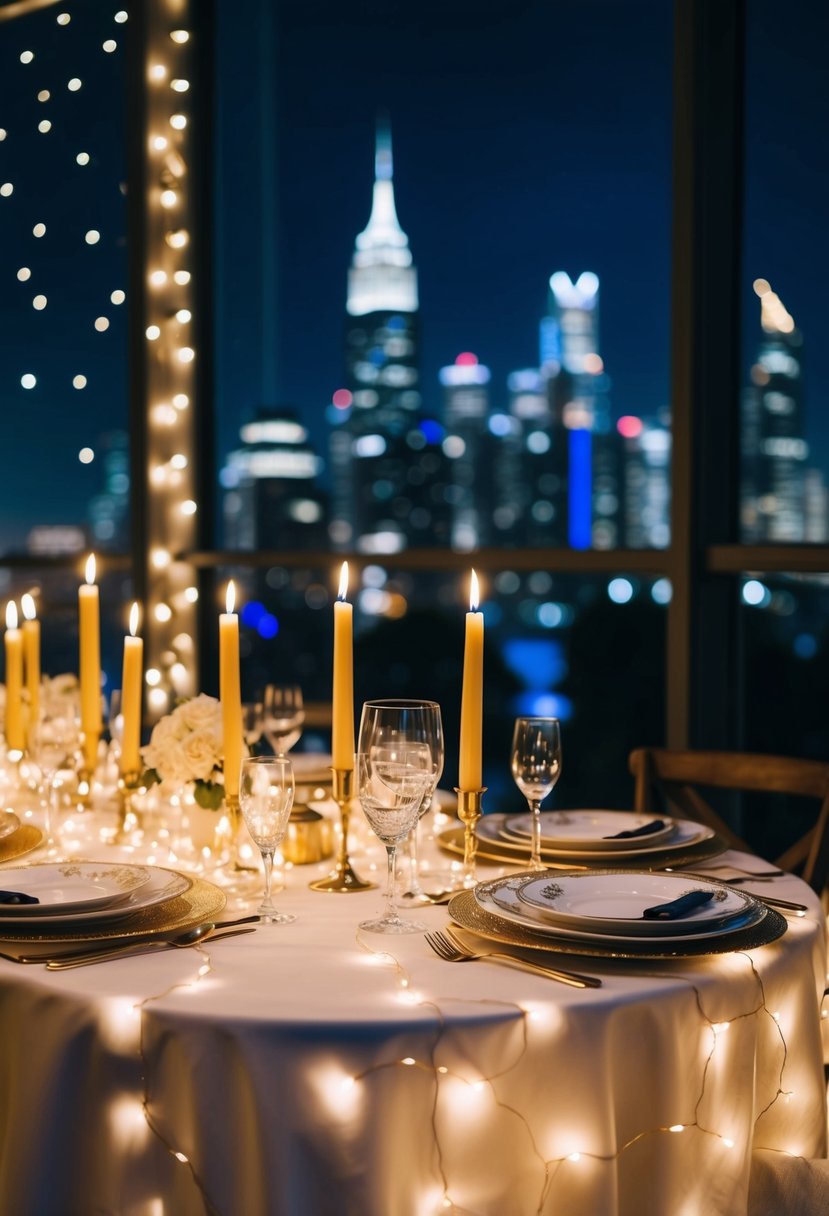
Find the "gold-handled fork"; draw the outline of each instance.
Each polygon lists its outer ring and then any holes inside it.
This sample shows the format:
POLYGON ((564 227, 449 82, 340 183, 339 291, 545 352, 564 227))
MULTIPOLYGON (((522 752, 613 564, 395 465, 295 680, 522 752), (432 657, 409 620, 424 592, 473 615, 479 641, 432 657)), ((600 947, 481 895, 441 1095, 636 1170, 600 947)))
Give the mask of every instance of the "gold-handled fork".
POLYGON ((425 938, 434 953, 444 960, 454 962, 463 962, 487 959, 503 962, 530 970, 574 987, 583 988, 598 988, 602 986, 602 980, 597 977, 564 970, 533 962, 505 952, 493 951, 472 951, 453 934, 451 929, 447 928, 444 932, 439 930, 426 933, 425 938))

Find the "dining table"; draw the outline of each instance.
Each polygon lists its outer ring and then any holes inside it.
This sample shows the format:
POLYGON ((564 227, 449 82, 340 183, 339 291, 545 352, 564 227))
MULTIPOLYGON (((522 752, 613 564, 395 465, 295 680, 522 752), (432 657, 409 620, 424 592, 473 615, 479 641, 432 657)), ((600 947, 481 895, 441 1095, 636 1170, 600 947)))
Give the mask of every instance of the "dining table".
MULTIPOLYGON (((747 1210, 752 1153, 759 1149, 810 1158, 826 1152, 825 1044, 826 918, 818 896, 795 876, 750 877, 766 867, 757 856, 728 850, 697 865, 714 877, 741 876, 755 895, 799 903, 803 912, 786 911, 785 932, 770 944, 671 958, 555 955, 555 965, 597 978, 602 986, 580 988, 503 960, 444 961, 421 932, 383 935, 358 928, 381 905, 385 854, 354 808, 351 859, 377 889, 351 893, 312 891, 308 882, 326 873, 332 862, 284 867, 276 904, 297 919, 227 938, 60 971, 0 957, 0 1212, 12 1216, 548 1216, 739 1216, 747 1210)), ((116 845, 112 807, 77 813, 64 828, 65 856, 181 867, 182 861, 140 833, 116 845)), ((438 848, 448 819, 440 809, 421 823, 423 883, 435 889, 459 863, 438 848)), ((403 912, 432 932, 451 925, 447 904, 415 905, 403 900, 403 912)), ((255 905, 229 895, 217 919, 233 919, 255 905)), ((494 878, 522 867, 478 860, 479 878, 494 878)), ((1 870, 48 859, 46 843, 1 870)))

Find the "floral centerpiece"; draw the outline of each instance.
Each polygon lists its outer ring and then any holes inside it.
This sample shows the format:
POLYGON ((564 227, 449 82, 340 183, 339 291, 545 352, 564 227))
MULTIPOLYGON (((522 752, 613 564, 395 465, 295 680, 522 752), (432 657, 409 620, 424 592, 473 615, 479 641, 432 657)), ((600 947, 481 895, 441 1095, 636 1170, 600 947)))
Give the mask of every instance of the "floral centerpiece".
POLYGON ((218 810, 225 796, 222 777, 223 742, 221 704, 216 698, 202 694, 181 703, 154 726, 148 745, 141 750, 146 768, 142 780, 146 786, 158 784, 162 793, 169 795, 177 793, 183 786, 192 785, 194 799, 203 809, 218 810))

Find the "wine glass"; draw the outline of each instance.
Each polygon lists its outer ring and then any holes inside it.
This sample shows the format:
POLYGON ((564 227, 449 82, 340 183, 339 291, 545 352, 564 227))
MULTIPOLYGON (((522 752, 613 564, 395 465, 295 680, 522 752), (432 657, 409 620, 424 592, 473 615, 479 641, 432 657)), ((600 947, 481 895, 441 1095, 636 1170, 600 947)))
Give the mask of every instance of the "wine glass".
POLYGON ((409 883, 402 896, 406 899, 427 903, 429 898, 421 887, 419 878, 418 843, 417 824, 431 807, 435 789, 443 771, 444 757, 444 741, 440 705, 435 701, 412 699, 383 699, 365 702, 364 713, 374 714, 375 708, 384 711, 383 724, 378 727, 375 720, 373 728, 375 739, 372 748, 395 746, 401 740, 405 740, 408 762, 423 770, 428 778, 415 825, 409 837, 409 883))
POLYGON ((265 878, 263 899, 258 911, 262 923, 289 923, 297 919, 291 914, 279 912, 272 903, 271 882, 274 852, 283 839, 289 819, 294 797, 294 777, 290 761, 284 757, 259 756, 243 758, 239 794, 241 811, 248 830, 261 852, 265 878))
POLYGON ((372 932, 391 934, 422 932, 426 929, 422 924, 405 920, 399 916, 395 904, 395 870, 397 845, 407 836, 414 826, 431 778, 429 772, 418 765, 419 758, 416 751, 410 753, 404 743, 395 748, 379 746, 369 753, 357 753, 357 792, 363 810, 372 829, 386 847, 388 867, 384 912, 380 918, 359 923, 359 928, 372 932))
POLYGON ((65 768, 73 767, 81 739, 79 722, 71 702, 64 704, 55 703, 42 706, 38 720, 33 724, 29 734, 29 744, 30 754, 41 774, 43 788, 45 792, 45 825, 48 845, 53 848, 55 841, 57 806, 56 795, 60 784, 57 779, 58 773, 65 768))
POLYGON ((263 707, 263 727, 264 733, 275 754, 281 756, 291 749, 300 738, 305 717, 302 692, 300 686, 290 685, 271 685, 265 688, 263 707))
POLYGON ((248 749, 252 750, 262 737, 263 731, 263 705, 261 701, 242 703, 242 724, 243 736, 248 749))
POLYGON ((519 717, 515 722, 512 745, 511 764, 512 775, 518 787, 527 799, 532 817, 532 829, 530 870, 541 870, 545 868, 540 856, 541 844, 541 803, 554 787, 561 773, 562 757, 559 719, 546 717, 519 717))

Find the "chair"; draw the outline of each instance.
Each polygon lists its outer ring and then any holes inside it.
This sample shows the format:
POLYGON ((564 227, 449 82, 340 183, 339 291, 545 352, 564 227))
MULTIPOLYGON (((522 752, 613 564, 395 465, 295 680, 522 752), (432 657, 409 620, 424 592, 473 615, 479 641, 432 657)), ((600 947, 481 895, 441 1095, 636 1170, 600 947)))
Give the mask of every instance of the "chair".
POLYGON ((725 838, 731 848, 752 852, 757 851, 734 832, 694 787, 785 794, 816 799, 820 805, 814 826, 775 860, 779 868, 797 872, 820 895, 829 879, 829 763, 760 754, 639 748, 630 753, 629 768, 635 779, 635 809, 644 814, 654 814, 653 795, 656 790, 682 815, 709 826, 725 838))

